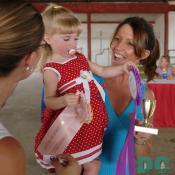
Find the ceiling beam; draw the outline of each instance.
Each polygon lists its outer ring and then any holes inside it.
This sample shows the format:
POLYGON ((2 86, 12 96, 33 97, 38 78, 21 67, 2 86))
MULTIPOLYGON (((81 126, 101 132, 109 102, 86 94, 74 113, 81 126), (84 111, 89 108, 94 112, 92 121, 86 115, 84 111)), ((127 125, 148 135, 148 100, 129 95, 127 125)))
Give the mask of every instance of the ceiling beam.
MULTIPOLYGON (((68 8, 77 13, 165 13, 171 11, 175 11, 175 5, 173 5, 162 3, 58 3, 61 5, 68 8)), ((34 3, 34 4, 41 12, 46 7, 47 3, 34 3)))

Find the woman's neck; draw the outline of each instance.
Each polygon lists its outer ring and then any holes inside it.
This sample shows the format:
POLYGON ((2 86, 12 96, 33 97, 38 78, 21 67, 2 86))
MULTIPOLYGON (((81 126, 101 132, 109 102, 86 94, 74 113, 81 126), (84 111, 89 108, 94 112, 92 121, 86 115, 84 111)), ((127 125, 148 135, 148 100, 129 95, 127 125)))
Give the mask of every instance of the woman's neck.
POLYGON ((9 97, 11 96, 14 90, 17 85, 17 82, 16 82, 12 79, 9 77, 0 77, 0 108, 3 107, 3 106, 8 98, 9 97))
POLYGON ((111 86, 115 86, 113 87, 118 86, 116 87, 122 86, 128 84, 128 75, 121 75, 114 77, 110 78, 106 78, 105 81, 108 87, 108 85, 111 86))
POLYGON ((105 86, 107 90, 110 100, 111 103, 114 109, 114 110, 118 116, 125 110, 129 103, 131 99, 131 97, 128 85, 128 75, 122 75, 120 76, 119 76, 112 78, 105 79, 105 86))

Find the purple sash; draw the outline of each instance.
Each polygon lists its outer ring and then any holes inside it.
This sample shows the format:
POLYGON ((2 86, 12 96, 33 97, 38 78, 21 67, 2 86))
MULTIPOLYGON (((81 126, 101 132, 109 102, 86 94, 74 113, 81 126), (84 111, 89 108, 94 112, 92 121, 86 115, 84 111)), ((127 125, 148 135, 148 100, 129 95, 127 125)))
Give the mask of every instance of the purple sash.
POLYGON ((128 168, 129 175, 135 175, 135 160, 134 143, 134 130, 135 124, 136 110, 136 106, 140 105, 142 97, 141 96, 141 79, 138 72, 135 68, 132 67, 131 70, 131 74, 133 75, 136 85, 136 94, 135 98, 133 95, 132 97, 134 101, 134 110, 130 115, 130 126, 125 142, 123 147, 121 151, 117 162, 116 171, 116 175, 126 175, 127 170, 128 168))

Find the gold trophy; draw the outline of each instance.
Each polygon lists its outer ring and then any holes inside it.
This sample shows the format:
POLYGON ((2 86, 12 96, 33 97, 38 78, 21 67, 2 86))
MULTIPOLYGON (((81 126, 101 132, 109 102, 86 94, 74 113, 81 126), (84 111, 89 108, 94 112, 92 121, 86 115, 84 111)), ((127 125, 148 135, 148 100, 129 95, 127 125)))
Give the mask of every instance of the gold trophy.
POLYGON ((156 100, 154 100, 144 99, 142 103, 143 114, 144 116, 144 121, 145 127, 152 128, 152 118, 155 110, 156 104, 156 100))
POLYGON ((156 104, 156 100, 144 99, 142 103, 142 110, 144 117, 144 126, 135 126, 135 131, 140 132, 141 132, 157 135, 158 133, 158 129, 156 128, 152 128, 152 118, 155 110, 156 104))

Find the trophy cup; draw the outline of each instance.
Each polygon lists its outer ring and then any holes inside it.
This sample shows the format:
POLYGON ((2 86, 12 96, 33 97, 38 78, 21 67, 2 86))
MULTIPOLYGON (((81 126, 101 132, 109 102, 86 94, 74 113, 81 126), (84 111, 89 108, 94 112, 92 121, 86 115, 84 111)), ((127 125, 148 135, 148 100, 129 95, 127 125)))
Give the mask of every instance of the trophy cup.
POLYGON ((150 119, 151 121, 155 110, 156 104, 156 100, 152 100, 144 99, 142 103, 143 114, 144 116, 144 121, 145 127, 152 128, 152 121, 150 124, 150 119))
POLYGON ((156 100, 154 100, 144 99, 142 102, 142 110, 144 117, 144 127, 142 126, 135 126, 135 131, 141 132, 148 133, 156 135, 158 134, 158 129, 156 128, 152 128, 152 121, 151 121, 155 110, 156 104, 156 100))
MULTIPOLYGON (((144 126, 146 127, 140 126, 135 125, 134 131, 141 132, 153 134, 157 135, 158 133, 158 129, 154 128, 152 128, 152 124, 150 122, 151 119, 155 110, 156 102, 156 100, 144 99, 142 102, 142 106, 143 112, 142 112, 144 116, 144 126)), ((141 103, 142 98, 141 95, 142 95, 141 88, 141 79, 138 70, 133 67, 132 67, 130 71, 129 80, 129 86, 132 98, 134 101, 136 106, 139 106, 141 103)), ((134 116, 136 114, 135 112, 134 116)), ((154 97, 154 94, 153 95, 154 97)))

